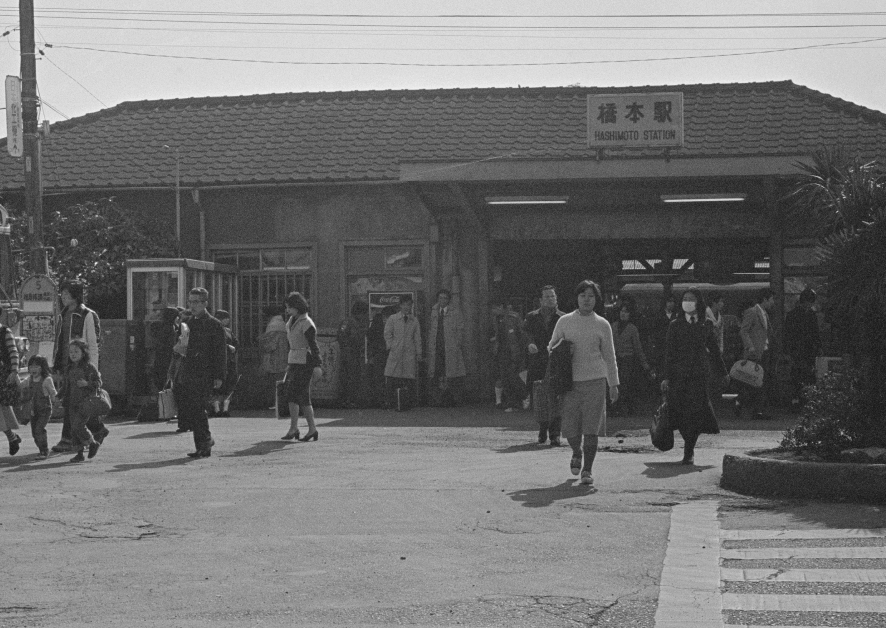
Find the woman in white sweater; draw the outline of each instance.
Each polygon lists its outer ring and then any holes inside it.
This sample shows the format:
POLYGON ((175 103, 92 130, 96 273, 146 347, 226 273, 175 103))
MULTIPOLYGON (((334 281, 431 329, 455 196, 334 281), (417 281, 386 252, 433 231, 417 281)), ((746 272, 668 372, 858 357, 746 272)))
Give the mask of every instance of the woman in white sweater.
POLYGON ((591 280, 585 280, 578 284, 575 292, 578 304, 578 309, 561 317, 556 323, 549 346, 549 351, 563 341, 571 343, 573 389, 564 394, 562 402, 562 435, 567 438, 573 452, 570 468, 573 475, 581 475, 581 483, 593 486, 592 467, 596 455, 600 433, 605 422, 607 389, 612 402, 617 401, 619 381, 611 326, 603 316, 603 299, 599 286, 591 280))

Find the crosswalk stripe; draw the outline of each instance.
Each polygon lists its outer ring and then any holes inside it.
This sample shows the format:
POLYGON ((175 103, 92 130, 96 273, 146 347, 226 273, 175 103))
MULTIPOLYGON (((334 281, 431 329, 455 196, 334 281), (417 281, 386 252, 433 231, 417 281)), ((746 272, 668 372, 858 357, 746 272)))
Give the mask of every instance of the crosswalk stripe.
POLYGON ((778 595, 722 593, 722 609, 748 611, 777 611, 798 612, 881 613, 886 612, 886 596, 826 595, 796 595, 790 594, 778 595))
POLYGON ((743 569, 721 568, 721 581, 771 582, 817 582, 840 583, 877 583, 886 582, 886 570, 858 569, 743 569))
POLYGON ((797 530, 775 529, 770 530, 760 529, 745 530, 737 529, 721 530, 721 540, 752 540, 775 539, 821 539, 886 537, 886 528, 877 528, 875 529, 805 529, 797 530))
POLYGON ((719 576, 719 522, 717 516, 718 503, 714 501, 698 501, 675 506, 671 513, 671 522, 661 579, 658 603, 655 616, 655 628, 720 628, 723 624, 720 599, 719 576))
POLYGON ((833 559, 881 559, 886 558, 886 547, 787 547, 783 548, 759 548, 737 549, 721 549, 720 557, 725 560, 792 559, 822 558, 833 559))

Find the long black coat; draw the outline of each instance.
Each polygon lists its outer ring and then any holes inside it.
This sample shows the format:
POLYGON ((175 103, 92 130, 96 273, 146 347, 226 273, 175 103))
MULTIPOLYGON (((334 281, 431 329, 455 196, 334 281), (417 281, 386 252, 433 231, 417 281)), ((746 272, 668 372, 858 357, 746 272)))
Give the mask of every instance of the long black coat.
POLYGON ((665 342, 664 378, 670 381, 667 395, 669 424, 671 428, 692 432, 716 434, 719 428, 709 396, 709 380, 713 368, 721 377, 726 375, 726 370, 712 323, 708 321, 701 321, 694 324, 689 323, 683 315, 669 324, 665 342))

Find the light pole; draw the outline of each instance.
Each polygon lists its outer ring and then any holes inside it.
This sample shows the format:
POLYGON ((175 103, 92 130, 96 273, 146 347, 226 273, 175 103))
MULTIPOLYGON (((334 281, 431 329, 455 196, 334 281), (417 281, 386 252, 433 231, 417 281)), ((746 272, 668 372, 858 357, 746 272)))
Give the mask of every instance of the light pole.
POLYGON ((181 251, 181 214, 180 191, 180 150, 177 145, 174 149, 168 145, 162 145, 166 149, 175 150, 175 161, 176 165, 175 170, 175 225, 176 247, 179 255, 181 251))

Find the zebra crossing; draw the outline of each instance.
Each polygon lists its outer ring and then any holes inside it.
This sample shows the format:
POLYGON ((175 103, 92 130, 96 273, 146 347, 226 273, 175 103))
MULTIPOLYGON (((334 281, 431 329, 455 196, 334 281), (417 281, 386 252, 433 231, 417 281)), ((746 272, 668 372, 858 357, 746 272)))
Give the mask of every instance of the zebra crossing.
POLYGON ((808 628, 820 626, 837 627, 886 627, 886 529, 721 529, 718 517, 718 503, 713 500, 680 504, 673 508, 655 619, 656 628, 808 628))
POLYGON ((798 628, 817 626, 886 626, 886 529, 720 530, 720 561, 721 601, 725 626, 752 628, 759 626, 789 625, 798 628))

